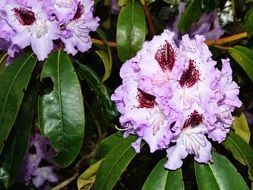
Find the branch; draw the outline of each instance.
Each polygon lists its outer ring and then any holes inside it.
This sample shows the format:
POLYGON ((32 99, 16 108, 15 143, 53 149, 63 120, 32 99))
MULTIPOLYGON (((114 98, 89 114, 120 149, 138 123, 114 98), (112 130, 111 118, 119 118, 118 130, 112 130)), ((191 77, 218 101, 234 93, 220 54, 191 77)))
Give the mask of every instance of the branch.
POLYGON ((52 190, 60 190, 67 186, 68 185, 73 181, 79 176, 79 172, 80 166, 83 161, 91 159, 95 152, 95 150, 93 150, 93 151, 88 154, 89 155, 84 155, 76 164, 74 168, 75 171, 73 175, 69 178, 59 184, 51 189, 52 190))
POLYGON ((156 34, 156 30, 155 29, 153 16, 150 11, 148 6, 146 0, 144 2, 143 8, 145 13, 145 15, 147 19, 148 24, 151 37, 152 37, 156 34))
MULTIPOLYGON (((105 42, 101 40, 95 39, 91 39, 92 43, 99 45, 105 45, 105 42)), ((111 47, 115 47, 113 48, 117 47, 117 46, 116 42, 108 42, 108 45, 111 47)))
POLYGON ((208 40, 204 42, 209 46, 217 45, 221 45, 227 43, 235 41, 248 37, 247 33, 246 32, 242 32, 242 33, 237 34, 227 37, 222 38, 215 40, 208 40))

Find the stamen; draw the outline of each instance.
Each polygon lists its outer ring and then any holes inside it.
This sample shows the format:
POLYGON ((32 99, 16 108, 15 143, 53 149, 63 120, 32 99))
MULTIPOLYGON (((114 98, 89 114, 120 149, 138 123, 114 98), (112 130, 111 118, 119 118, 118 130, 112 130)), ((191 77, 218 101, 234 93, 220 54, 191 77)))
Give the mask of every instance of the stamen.
POLYGON ((132 128, 133 127, 129 125, 129 126, 126 127, 128 128, 120 128, 116 126, 118 125, 114 125, 115 128, 119 131, 126 131, 132 128))

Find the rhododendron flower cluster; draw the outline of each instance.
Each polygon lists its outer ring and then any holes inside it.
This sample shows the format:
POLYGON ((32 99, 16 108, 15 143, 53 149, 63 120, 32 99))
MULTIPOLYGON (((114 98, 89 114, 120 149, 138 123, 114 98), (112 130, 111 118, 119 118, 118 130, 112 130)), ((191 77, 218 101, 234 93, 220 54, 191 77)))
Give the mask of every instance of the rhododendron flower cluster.
POLYGON ((151 152, 161 149, 167 149, 167 154, 168 160, 165 165, 166 168, 174 170, 181 167, 184 158, 189 154, 194 155, 194 159, 201 163, 206 163, 211 160, 211 140, 221 142, 225 139, 233 120, 232 113, 236 107, 241 107, 241 102, 238 97, 239 92, 239 88, 232 78, 232 72, 228 58, 221 60, 222 66, 221 70, 215 67, 217 62, 212 59, 212 55, 204 41, 204 36, 197 35, 191 39, 188 35, 184 35, 178 46, 173 40, 174 33, 166 29, 161 35, 154 37, 151 41, 143 43, 143 48, 139 51, 135 57, 127 61, 123 65, 120 72, 122 83, 115 91, 111 98, 116 104, 118 109, 121 114, 120 121, 125 138, 131 134, 138 136, 138 139, 132 145, 138 153, 140 150, 140 144, 143 139, 149 146, 151 152))
POLYGON ((12 58, 15 53, 28 46, 31 46, 32 50, 37 56, 39 60, 44 60, 52 50, 54 47, 54 40, 61 40, 65 46, 64 50, 74 56, 78 50, 85 53, 91 46, 91 40, 88 32, 97 30, 99 19, 93 17, 93 0, 31 0, 32 1, 25 0, 0 0, 0 50, 8 49, 8 53, 12 58))

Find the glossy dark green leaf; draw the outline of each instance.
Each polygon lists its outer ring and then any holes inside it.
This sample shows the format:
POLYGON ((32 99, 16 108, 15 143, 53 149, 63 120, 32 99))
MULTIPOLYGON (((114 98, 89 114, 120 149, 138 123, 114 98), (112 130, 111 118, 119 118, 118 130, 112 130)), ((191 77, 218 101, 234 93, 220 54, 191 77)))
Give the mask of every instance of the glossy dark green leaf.
POLYGON ((245 47, 241 46, 235 46, 229 50, 229 52, 231 55, 244 70, 247 74, 249 78, 253 81, 253 51, 245 47))
POLYGON ((166 163, 167 159, 162 159, 155 167, 151 172, 144 184, 142 188, 142 190, 174 190, 172 189, 179 190, 184 190, 184 186, 182 172, 181 168, 174 171, 170 170, 164 168, 164 164, 166 163))
POLYGON ((33 106, 37 97, 38 81, 30 83, 30 88, 27 90, 22 103, 14 125, 11 131, 6 144, 3 150, 2 155, 0 159, 0 180, 5 186, 7 188, 13 184, 19 172, 22 165, 24 156, 26 152, 28 143, 29 141, 29 137, 30 131, 32 127, 33 117, 33 106))
POLYGON ((201 9, 201 4, 202 0, 192 0, 191 2, 186 8, 181 17, 179 21, 178 26, 179 31, 183 33, 191 26, 193 22, 197 21, 203 13, 201 9))
POLYGON ((96 190, 111 190, 116 183, 120 176, 124 171, 130 162, 134 157, 136 154, 135 150, 132 148, 131 144, 136 140, 136 136, 130 136, 121 143, 114 147, 106 156, 103 160, 97 172, 94 188, 96 190))
POLYGON ((39 98, 39 117, 40 127, 43 135, 49 138, 53 146, 58 151, 58 155, 54 158, 58 164, 65 167, 72 163, 78 154, 83 143, 84 131, 84 114, 83 99, 78 78, 75 72, 69 56, 64 51, 59 51, 51 54, 45 63, 41 75, 41 80, 45 80, 46 78, 50 78, 54 85, 53 90, 47 94, 39 98))
POLYGON ((102 60, 104 64, 105 71, 104 75, 102 79, 102 83, 107 80, 110 76, 112 68, 112 60, 111 49, 108 43, 106 35, 101 29, 97 29, 97 31, 96 31, 100 37, 105 43, 107 48, 107 53, 104 51, 103 50, 97 51, 96 52, 100 57, 102 60))
POLYGON ((199 190, 249 190, 249 189, 246 183, 241 175, 237 171, 237 170, 229 160, 225 157, 213 151, 212 154, 213 163, 204 164, 200 164, 196 162, 194 164, 196 178, 199 190))
POLYGON ((101 101, 102 104, 105 111, 104 111, 108 119, 112 121, 113 120, 118 116, 118 113, 116 109, 115 104, 111 101, 110 96, 109 89, 103 84, 102 83, 100 79, 97 75, 93 69, 86 65, 80 64, 78 64, 79 68, 77 68, 82 77, 86 80, 88 84, 94 91, 97 96, 101 101))
POLYGON ((105 157, 108 152, 117 145, 122 143, 125 139, 124 139, 122 134, 121 132, 117 132, 103 140, 104 141, 101 141, 96 149, 95 155, 94 156, 91 162, 92 163, 94 163, 101 159, 105 157))
POLYGON ((134 56, 138 50, 140 50, 145 39, 146 31, 146 23, 145 16, 142 5, 139 1, 129 0, 128 0, 126 4, 126 6, 122 7, 118 18, 117 27, 117 32, 116 36, 118 55, 121 61, 123 62, 130 58, 134 56))
POLYGON ((223 143, 225 147, 231 151, 233 155, 239 162, 244 163, 248 166, 249 177, 252 181, 253 179, 253 150, 250 146, 250 145, 246 143, 243 139, 233 132, 231 131, 228 136, 226 140, 223 143))
POLYGON ((245 142, 249 143, 251 134, 248 124, 247 120, 243 112, 239 112, 238 115, 239 116, 234 116, 234 118, 233 122, 232 127, 235 131, 236 134, 240 136, 244 141, 245 139, 245 142))
POLYGON ((102 161, 101 159, 100 161, 98 161, 92 165, 79 176, 77 180, 77 184, 78 190, 90 190, 92 186, 94 183, 96 176, 97 171, 102 161))
POLYGON ((253 11, 251 8, 251 11, 248 16, 246 22, 246 31, 249 37, 251 37, 253 33, 253 11))
POLYGON ((7 66, 2 75, 0 75, 0 132, 0 154, 3 148, 4 142, 8 136, 14 123, 24 95, 24 92, 29 82, 31 75, 32 71, 36 64, 36 59, 32 53, 24 53, 17 58, 14 62, 7 66))

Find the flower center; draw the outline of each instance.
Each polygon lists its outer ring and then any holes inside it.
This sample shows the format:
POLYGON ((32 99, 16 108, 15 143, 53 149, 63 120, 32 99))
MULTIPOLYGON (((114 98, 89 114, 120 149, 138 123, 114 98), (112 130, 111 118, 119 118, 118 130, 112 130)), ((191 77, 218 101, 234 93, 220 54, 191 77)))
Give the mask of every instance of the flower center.
POLYGON ((16 17, 20 23, 21 24, 26 26, 27 25, 32 25, 36 20, 35 16, 33 12, 22 8, 16 9, 18 8, 14 8, 14 13, 16 17))
POLYGON ((79 2, 77 10, 73 18, 73 20, 75 20, 79 19, 82 15, 83 13, 84 15, 84 9, 83 5, 79 2))
POLYGON ((192 112, 190 116, 185 122, 183 126, 183 130, 184 128, 193 127, 191 128, 198 126, 201 122, 202 124, 203 119, 202 115, 200 115, 195 109, 194 112, 192 112))
POLYGON ((170 71, 171 71, 174 65, 175 61, 175 52, 171 44, 166 41, 166 43, 159 49, 158 50, 155 55, 155 58, 159 64, 163 71, 169 70, 170 71))
POLYGON ((160 129, 160 127, 162 127, 164 123, 165 119, 165 115, 163 113, 160 109, 156 107, 157 108, 153 109, 149 112, 149 116, 147 117, 148 125, 153 127, 153 135, 155 136, 160 129))
POLYGON ((184 71, 183 72, 183 73, 180 79, 179 83, 181 86, 182 87, 187 86, 185 87, 189 87, 188 88, 193 86, 199 79, 199 70, 197 70, 195 64, 194 65, 195 61, 194 60, 190 60, 189 63, 189 67, 184 71))
POLYGON ((138 89, 138 101, 140 105, 138 106, 141 108, 153 108, 155 105, 155 96, 149 94, 145 92, 140 89, 138 89))

